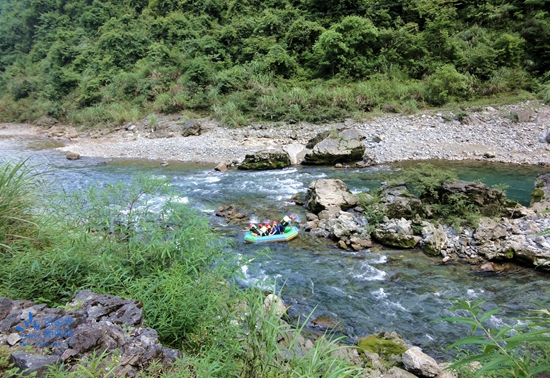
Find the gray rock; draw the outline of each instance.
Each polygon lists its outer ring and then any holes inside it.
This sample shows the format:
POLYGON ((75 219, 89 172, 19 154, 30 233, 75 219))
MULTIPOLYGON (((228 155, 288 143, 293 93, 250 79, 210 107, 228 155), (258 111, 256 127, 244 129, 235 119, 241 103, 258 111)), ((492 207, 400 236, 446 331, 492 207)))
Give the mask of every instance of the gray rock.
POLYGON ((21 336, 17 333, 12 333, 7 337, 6 341, 8 344, 8 345, 12 346, 14 345, 21 340, 21 336))
POLYGON ((190 119, 190 120, 186 122, 183 126, 181 131, 181 135, 184 137, 193 136, 197 136, 201 134, 201 125, 198 121, 194 119, 190 119))
POLYGON ((372 232, 372 236, 374 239, 382 244, 393 247, 404 248, 414 248, 422 238, 414 235, 409 221, 403 218, 399 220, 390 220, 380 225, 372 232))
POLYGON ((228 168, 226 164, 222 162, 220 163, 214 168, 216 171, 225 172, 229 169, 228 168))
POLYGON ((506 227, 490 218, 480 218, 478 226, 473 236, 476 241, 480 244, 483 244, 489 241, 493 240, 504 239, 507 235, 506 227))
POLYGON ((330 135, 330 131, 325 131, 323 132, 318 134, 309 140, 306 145, 306 149, 312 150, 310 149, 312 149, 320 142, 325 139, 330 135))
POLYGON ((422 352, 420 348, 416 347, 412 347, 405 352, 402 356, 402 361, 407 371, 408 371, 420 377, 433 378, 440 374, 442 370, 436 361, 431 357, 422 352))
POLYGON ((48 367, 59 362, 60 357, 55 355, 43 356, 39 355, 35 355, 27 353, 14 353, 10 355, 10 362, 21 372, 23 376, 28 376, 35 372, 35 377, 40 378, 45 377, 47 373, 48 367))
POLYGON ((421 200, 417 198, 414 194, 410 192, 406 186, 401 184, 393 185, 384 184, 380 194, 380 203, 382 203, 384 207, 384 213, 390 218, 401 219, 399 218, 412 219, 417 214, 425 214, 426 212, 421 200))
MULTIPOLYGON (((337 163, 341 163, 352 162, 362 160, 365 152, 365 145, 361 142, 364 138, 363 134, 358 130, 347 130, 339 133, 337 137, 330 136, 318 143, 307 152, 302 163, 305 165, 333 165, 337 163)), ((309 143, 306 147, 310 147, 309 143)))
POLYGON ((390 369, 384 374, 384 378, 417 378, 417 376, 409 372, 398 367, 395 366, 390 369))
POLYGON ((438 256, 445 247, 447 243, 447 235, 444 229, 438 224, 437 229, 433 224, 426 222, 425 226, 422 228, 423 244, 422 248, 425 253, 432 256, 438 256))
POLYGON ((28 301, 14 301, 0 298, 0 313, 4 314, 3 325, 11 329, 17 325, 26 330, 16 329, 21 333, 6 337, 16 343, 15 339, 19 337, 28 344, 38 349, 47 349, 51 356, 37 356, 26 354, 13 354, 13 360, 21 370, 37 371, 40 377, 49 364, 60 360, 69 365, 78 359, 90 357, 92 353, 106 351, 109 355, 117 350, 120 356, 116 372, 117 376, 126 375, 135 376, 138 370, 145 368, 154 360, 164 363, 173 360, 182 354, 178 351, 166 348, 159 342, 157 332, 153 329, 141 327, 141 303, 128 299, 108 295, 98 294, 85 290, 78 293, 68 305, 68 310, 47 308, 44 304, 36 305, 28 301))
POLYGON ((289 144, 283 147, 283 150, 286 151, 289 156, 292 165, 300 164, 304 158, 307 152, 307 151, 304 145, 296 143, 292 143, 294 144, 289 144))
POLYGON ((89 319, 93 319, 96 321, 108 321, 117 324, 124 324, 128 326, 140 326, 142 323, 142 318, 141 303, 132 300, 104 294, 97 294, 87 290, 81 290, 75 297, 72 302, 75 303, 81 302, 87 304, 83 307, 75 312, 77 316, 82 315, 89 319))
POLYGON ((323 210, 333 207, 338 207, 344 211, 357 205, 357 199, 350 191, 342 180, 338 179, 322 179, 312 182, 309 187, 306 198, 307 198, 307 207, 314 213, 319 213, 323 210))

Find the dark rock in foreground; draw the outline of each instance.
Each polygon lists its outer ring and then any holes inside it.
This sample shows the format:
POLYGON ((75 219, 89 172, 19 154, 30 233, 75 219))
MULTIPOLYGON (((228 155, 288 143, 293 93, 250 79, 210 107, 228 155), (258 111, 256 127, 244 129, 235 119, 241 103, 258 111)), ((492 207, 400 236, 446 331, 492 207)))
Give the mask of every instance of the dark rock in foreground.
POLYGON ((143 320, 140 302, 109 295, 99 294, 84 290, 79 292, 68 305, 68 311, 57 308, 47 308, 45 304, 37 304, 27 301, 21 301, 4 298, 0 299, 0 327, 2 344, 7 341, 14 351, 11 356, 11 360, 25 375, 35 371, 38 377, 42 376, 49 365, 60 362, 70 365, 79 359, 91 357, 94 352, 111 354, 118 350, 119 360, 116 370, 116 376, 135 375, 155 360, 165 364, 175 360, 182 352, 164 347, 159 341, 157 332, 153 329, 142 327, 143 320), (33 353, 22 353, 21 347, 33 346, 33 353))

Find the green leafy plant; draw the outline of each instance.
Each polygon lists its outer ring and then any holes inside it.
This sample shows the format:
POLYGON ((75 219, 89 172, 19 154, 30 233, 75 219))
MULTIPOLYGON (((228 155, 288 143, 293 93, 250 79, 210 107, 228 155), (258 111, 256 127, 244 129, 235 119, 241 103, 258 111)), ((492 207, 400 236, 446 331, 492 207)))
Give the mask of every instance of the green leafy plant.
POLYGON ((488 374, 503 377, 531 377, 542 372, 550 371, 550 308, 539 303, 540 309, 533 311, 533 315, 524 319, 528 324, 514 327, 504 326, 498 329, 492 328, 487 325, 487 321, 498 312, 499 308, 488 311, 482 309, 483 301, 455 300, 455 304, 450 311, 465 311, 468 316, 460 317, 450 317, 439 319, 439 321, 455 322, 471 326, 471 335, 461 339, 448 347, 449 349, 468 345, 476 347, 471 355, 452 364, 448 369, 452 370, 467 366, 474 362, 480 362, 481 366, 476 370, 475 375, 479 377, 488 374))
POLYGON ((439 200, 439 195, 438 190, 443 184, 457 179, 458 177, 455 171, 451 169, 440 169, 431 164, 420 164, 414 167, 405 169, 397 176, 396 180, 404 182, 409 190, 413 193, 422 198, 429 198, 435 200, 439 200))
POLYGON ((500 183, 492 185, 492 188, 501 191, 502 193, 506 193, 506 192, 510 187, 510 185, 503 183, 500 183))
POLYGON ((55 364, 50 366, 47 373, 47 378, 61 378, 65 377, 70 378, 103 378, 116 377, 117 359, 117 354, 109 355, 106 350, 100 353, 96 350, 94 350, 89 358, 82 358, 75 364, 75 368, 71 371, 68 366, 61 364, 55 364))
POLYGON ((365 193, 360 193, 357 195, 358 205, 364 209, 363 215, 368 220, 367 231, 368 233, 372 232, 382 221, 385 214, 383 205, 380 203, 380 199, 377 193, 373 196, 369 194, 365 193))

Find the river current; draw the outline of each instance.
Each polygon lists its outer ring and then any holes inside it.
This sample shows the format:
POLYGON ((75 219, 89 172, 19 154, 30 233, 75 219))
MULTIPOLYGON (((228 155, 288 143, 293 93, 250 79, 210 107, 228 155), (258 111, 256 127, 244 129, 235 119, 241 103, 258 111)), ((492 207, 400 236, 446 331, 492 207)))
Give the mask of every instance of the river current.
MULTIPOLYGON (((233 204, 255 222, 280 218, 292 212, 299 220, 305 219, 305 209, 289 201, 293 195, 305 192, 312 181, 324 178, 341 178, 354 193, 372 190, 396 170, 405 169, 412 164, 341 170, 328 167, 289 168, 282 170, 255 172, 233 170, 223 173, 215 172, 212 167, 171 163, 168 167, 161 167, 158 162, 95 159, 87 158, 69 162, 62 153, 54 150, 55 144, 41 139, 0 137, 0 160, 27 159, 30 164, 39 164, 59 190, 70 191, 85 188, 92 184, 122 181, 129 182, 138 172, 170 178, 182 200, 204 213, 221 236, 234 242, 227 252, 248 263, 243 265, 239 284, 279 289, 293 319, 326 319, 337 324, 335 330, 353 344, 360 337, 384 331, 397 331, 408 343, 419 346, 428 354, 443 360, 454 354, 444 348, 468 334, 468 327, 434 320, 454 314, 449 311, 453 298, 485 301, 484 309, 502 308, 488 320, 492 326, 513 325, 534 306, 531 302, 542 302, 550 297, 550 274, 518 267, 512 274, 480 274, 468 265, 440 265, 440 258, 428 257, 418 250, 399 250, 377 247, 358 252, 345 251, 337 248, 330 241, 313 238, 303 232, 292 242, 270 245, 267 254, 263 246, 243 244, 242 225, 227 224, 224 219, 214 216, 218 205, 233 204)), ((508 184, 507 196, 527 205, 536 175, 547 171, 541 167, 516 166, 492 163, 456 162, 436 162, 442 166, 456 168, 461 179, 482 181, 489 185, 508 184)), ((309 321, 307 329, 319 331, 316 325, 309 321)))

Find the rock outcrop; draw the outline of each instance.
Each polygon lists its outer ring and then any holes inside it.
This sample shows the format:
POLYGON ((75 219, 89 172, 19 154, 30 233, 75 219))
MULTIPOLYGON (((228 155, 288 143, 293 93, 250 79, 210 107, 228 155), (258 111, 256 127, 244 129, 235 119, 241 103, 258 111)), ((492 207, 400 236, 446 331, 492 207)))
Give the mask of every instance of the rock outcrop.
POLYGON ((489 216, 498 216, 500 212, 504 195, 502 191, 493 189, 482 183, 477 182, 455 181, 456 182, 444 183, 438 190, 438 202, 445 204, 451 204, 456 203, 457 196, 461 196, 465 197, 467 205, 472 204, 482 215, 489 216))
POLYGON ((402 218, 409 219, 413 219, 417 214, 422 215, 426 212, 421 200, 411 192, 409 190, 405 185, 399 184, 391 185, 384 183, 381 189, 380 198, 380 202, 384 208, 384 212, 388 218, 393 218, 398 219, 402 218))
POLYGON ((114 296, 94 293, 87 290, 79 292, 69 304, 67 310, 56 308, 47 308, 45 304, 35 304, 29 301, 21 301, 4 298, 0 299, 0 323, 1 341, 7 343, 8 335, 16 334, 20 337, 15 343, 9 344, 13 350, 11 359, 15 366, 27 373, 36 372, 38 376, 44 373, 48 365, 55 363, 73 364, 78 359, 90 357, 94 352, 113 354, 116 350, 119 356, 116 368, 116 376, 134 376, 154 361, 166 364, 175 360, 182 353, 176 350, 167 348, 160 344, 157 333, 154 329, 143 327, 141 303, 135 301, 114 296), (33 353, 26 352, 24 346, 33 346, 33 353), (48 350, 49 354, 39 352, 48 350))
POLYGON ((550 212, 537 213, 516 203, 507 208, 508 202, 501 191, 495 190, 479 183, 458 182, 442 185, 441 198, 451 201, 450 197, 454 195, 463 196, 465 206, 473 206, 483 213, 492 214, 502 209, 510 217, 498 219, 487 217, 481 218, 476 228, 463 228, 459 233, 450 226, 422 221, 419 214, 430 215, 429 205, 425 205, 401 185, 382 187, 380 205, 377 210, 384 214, 382 220, 369 235, 370 226, 367 218, 362 215, 363 209, 355 205, 357 199, 340 179, 325 179, 312 182, 307 193, 306 205, 312 212, 307 215, 307 222, 301 226, 305 231, 309 231, 311 235, 333 239, 340 248, 347 249, 361 250, 372 246, 371 238, 379 243, 390 247, 405 248, 421 247, 427 255, 443 257, 442 263, 447 263, 457 259, 462 259, 470 264, 481 264, 485 261, 504 261, 520 263, 550 271, 550 212))

